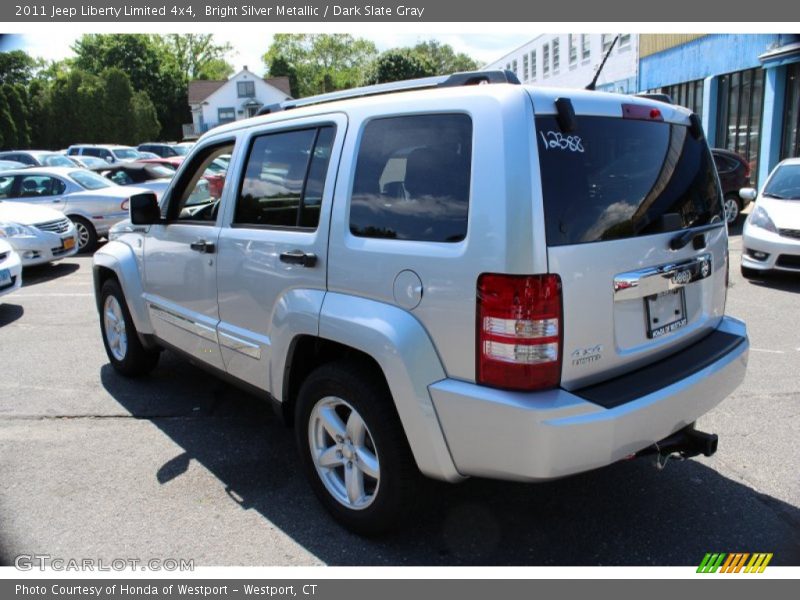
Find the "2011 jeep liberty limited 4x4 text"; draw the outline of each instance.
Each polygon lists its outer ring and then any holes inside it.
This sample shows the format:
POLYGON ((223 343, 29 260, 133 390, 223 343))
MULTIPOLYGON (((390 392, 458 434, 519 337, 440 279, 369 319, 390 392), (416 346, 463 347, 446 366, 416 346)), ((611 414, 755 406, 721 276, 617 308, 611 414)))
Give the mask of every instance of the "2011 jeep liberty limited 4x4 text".
POLYGON ((687 110, 651 98, 523 86, 508 72, 478 72, 383 85, 286 102, 261 116, 217 127, 200 138, 159 203, 148 193, 131 199, 132 229, 94 255, 94 278, 103 339, 111 363, 122 375, 143 375, 155 366, 162 348, 170 349, 272 401, 295 432, 303 464, 315 493, 337 519, 356 532, 373 533, 393 525, 412 503, 418 475, 454 482, 470 476, 527 481, 547 480, 601 467, 635 454, 712 455, 717 436, 695 430, 694 422, 730 394, 744 378, 749 344, 744 323, 724 315, 728 271, 727 234, 718 177, 699 120, 687 110), (195 192, 208 164, 223 153, 232 155, 221 197, 198 202, 195 192))

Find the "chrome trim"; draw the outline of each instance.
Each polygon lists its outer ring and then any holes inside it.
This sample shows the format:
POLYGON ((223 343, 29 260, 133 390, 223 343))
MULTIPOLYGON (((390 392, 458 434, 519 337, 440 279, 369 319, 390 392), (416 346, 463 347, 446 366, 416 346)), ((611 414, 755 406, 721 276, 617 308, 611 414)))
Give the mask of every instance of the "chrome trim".
POLYGON ((216 331, 212 328, 169 311, 152 303, 148 303, 151 314, 165 322, 175 326, 212 342, 219 343, 217 337, 216 331))
POLYGON ((615 276, 614 281, 614 301, 621 301, 641 298, 677 289, 696 281, 709 277, 713 271, 713 262, 711 253, 706 253, 689 260, 677 263, 670 263, 660 266, 622 273, 615 276))
POLYGON ((260 361, 261 355, 261 350, 260 346, 226 333, 219 331, 219 344, 224 347, 240 353, 260 361))

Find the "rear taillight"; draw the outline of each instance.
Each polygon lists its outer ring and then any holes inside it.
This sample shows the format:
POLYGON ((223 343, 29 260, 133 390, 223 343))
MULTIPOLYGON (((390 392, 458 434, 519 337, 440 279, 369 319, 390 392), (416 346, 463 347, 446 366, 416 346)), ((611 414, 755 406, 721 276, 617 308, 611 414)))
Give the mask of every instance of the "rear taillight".
POLYGON ((659 108, 644 105, 634 104, 622 104, 623 118, 627 119, 642 120, 648 120, 663 121, 663 116, 659 108))
POLYGON ((477 290, 476 375, 478 383, 495 387, 519 390, 538 390, 557 386, 560 382, 562 322, 561 281, 558 275, 535 275, 531 276, 484 274, 479 277, 477 290))

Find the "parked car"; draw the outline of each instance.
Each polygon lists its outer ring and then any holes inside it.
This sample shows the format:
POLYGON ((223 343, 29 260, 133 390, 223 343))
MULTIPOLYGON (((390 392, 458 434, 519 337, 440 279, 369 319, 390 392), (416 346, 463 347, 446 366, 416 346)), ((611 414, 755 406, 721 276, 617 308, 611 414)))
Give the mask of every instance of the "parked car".
POLYGON ((28 165, 16 161, 4 160, 0 160, 0 172, 11 169, 17 169, 24 168, 28 165))
POLYGON ((132 185, 155 192, 159 198, 167 187, 176 170, 171 168, 152 163, 137 161, 132 161, 111 166, 107 165, 95 171, 116 184, 124 186, 132 185))
POLYGON ((140 154, 137 160, 148 159, 155 159, 160 158, 158 155, 152 152, 144 151, 136 151, 140 154))
MULTIPOLYGON (((78 236, 74 224, 60 212, 46 206, 0 200, 0 239, 10 244, 18 255, 22 266, 26 267, 60 260, 78 252, 78 236)), ((0 197, 4 188, 2 178, 0 178, 0 197)))
POLYGON ((195 144, 195 142, 182 142, 176 144, 173 146, 178 155, 185 156, 188 154, 191 149, 195 144))
POLYGON ((78 167, 88 169, 93 169, 101 167, 108 167, 109 163, 104 159, 92 156, 84 155, 80 156, 75 155, 66 157, 78 167))
POLYGON ((740 196, 739 190, 750 185, 751 170, 747 159, 734 152, 725 149, 713 148, 712 153, 719 176, 724 197, 726 221, 731 225, 736 222, 742 210, 749 204, 748 200, 740 196))
POLYGON ((140 157, 138 151, 134 148, 127 146, 113 145, 81 144, 71 145, 67 150, 68 156, 91 156, 98 157, 111 164, 136 160, 140 157))
POLYGON ((112 225, 128 217, 128 201, 130 196, 145 191, 137 188, 119 186, 96 173, 84 169, 55 167, 31 168, 0 173, 0 199, 44 205, 60 211, 75 223, 78 233, 80 251, 92 251, 96 246, 98 238, 106 234, 112 225))
MULTIPOLYGON (((1 296, 8 294, 20 288, 22 284, 22 267, 20 257, 0 232, 0 297, 1 296)), ((0 225, 0 231, 4 231, 1 224, 0 225)))
MULTIPOLYGON (((227 165, 218 159, 214 159, 209 165, 203 175, 203 179, 207 182, 210 195, 217 199, 221 196, 224 184, 227 165)), ((151 159, 144 159, 137 162, 156 164, 175 170, 182 164, 184 157, 174 157, 151 159)))
POLYGON ((0 160, 15 161, 24 165, 33 166, 70 167, 74 165, 63 155, 55 152, 42 150, 16 150, 12 151, 0 152, 0 160))
POLYGON ((534 482, 567 476, 637 455, 690 457, 715 453, 717 436, 696 430, 693 423, 729 395, 744 379, 749 344, 744 323, 725 315, 728 239, 718 178, 698 118, 688 110, 649 99, 575 89, 522 86, 509 72, 472 72, 287 101, 268 115, 215 127, 197 142, 159 203, 152 193, 131 199, 131 222, 143 232, 123 235, 95 253, 93 269, 102 338, 112 367, 125 376, 142 375, 157 366, 160 348, 168 347, 271 401, 294 430, 303 468, 316 495, 333 516, 356 532, 373 533, 398 524, 420 495, 419 474, 453 482, 472 476, 534 482), (232 155, 222 196, 191 207, 187 202, 213 159, 232 155))
POLYGON ((151 142, 140 144, 136 149, 141 152, 150 152, 160 157, 164 158, 178 156, 184 156, 186 153, 184 147, 176 146, 175 144, 151 142))
POLYGON ((800 273, 800 158, 791 158, 783 161, 776 166, 769 176, 759 195, 755 189, 745 188, 740 191, 743 199, 755 200, 755 206, 745 222, 742 239, 743 245, 741 267, 742 276, 750 278, 772 270, 800 273))

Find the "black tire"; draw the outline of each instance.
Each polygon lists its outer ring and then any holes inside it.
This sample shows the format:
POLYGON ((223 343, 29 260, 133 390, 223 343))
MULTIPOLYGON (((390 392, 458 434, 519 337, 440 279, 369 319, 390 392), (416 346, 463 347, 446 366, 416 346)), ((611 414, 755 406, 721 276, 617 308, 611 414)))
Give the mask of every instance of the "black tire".
POLYGON ((96 249, 98 237, 95 228, 89 221, 82 217, 76 216, 71 216, 70 218, 78 231, 78 235, 79 253, 87 253, 92 252, 96 249))
POLYGON ((730 202, 731 211, 730 212, 732 218, 728 219, 728 207, 726 206, 726 220, 728 225, 734 225, 738 220, 741 214, 743 208, 742 201, 737 194, 728 194, 724 199, 724 201, 727 206, 730 202))
MULTIPOLYGON (((390 394, 384 381, 369 365, 348 361, 342 361, 321 366, 310 374, 300 389, 295 409, 295 434, 303 466, 312 488, 319 499, 336 520, 353 532, 367 536, 378 535, 398 526, 415 510, 418 496, 421 476, 417 468, 390 394), (311 447, 312 415, 317 404, 323 405, 323 399, 332 398, 344 400, 363 419, 379 468, 379 480, 363 477, 365 495, 372 498, 367 507, 357 508, 347 506, 330 491, 313 458, 311 447), (370 483, 374 486, 369 495, 366 491, 370 483)), ((330 476, 345 478, 347 466, 324 470, 330 476)), ((348 407, 339 406, 346 412, 348 407)), ((348 444, 349 436, 343 441, 348 444)))
POLYGON ((121 288, 116 280, 108 279, 101 288, 100 312, 100 323, 102 336, 105 349, 110 362, 114 369, 121 374, 128 377, 135 377, 148 373, 157 365, 160 355, 160 351, 146 349, 141 343, 132 320, 121 288), (123 320, 126 341, 124 353, 120 351, 120 345, 113 349, 107 329, 105 311, 109 309, 107 302, 108 297, 113 297, 117 303, 123 320))

